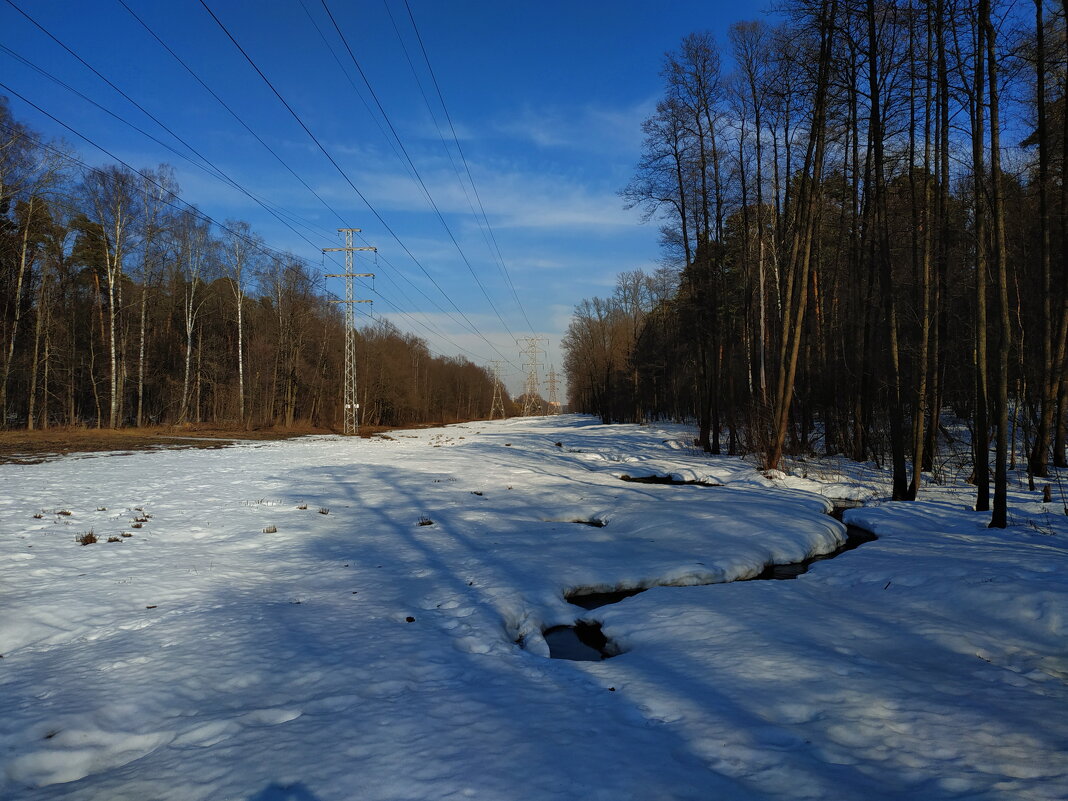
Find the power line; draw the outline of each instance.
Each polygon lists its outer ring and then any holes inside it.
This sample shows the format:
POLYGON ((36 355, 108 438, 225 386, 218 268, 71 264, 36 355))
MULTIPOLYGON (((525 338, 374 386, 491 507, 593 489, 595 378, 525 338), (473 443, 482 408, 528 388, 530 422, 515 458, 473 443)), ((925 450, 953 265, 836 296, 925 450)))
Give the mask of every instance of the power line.
MULTIPOLYGON (((296 221, 300 222, 301 218, 282 208, 273 205, 252 193, 196 148, 151 113, 72 49, 49 31, 45 27, 10 0, 5 1, 39 30, 120 95, 138 109, 157 125, 199 158, 203 163, 196 161, 150 133, 103 106, 49 72, 13 51, 0 45, 10 55, 29 67, 33 69, 100 110, 163 147, 172 153, 244 194, 313 248, 318 249, 318 245, 294 227, 282 214, 292 217, 296 221)), ((166 49, 217 100, 307 188, 332 212, 340 218, 339 213, 323 199, 264 142, 225 102, 160 39, 123 1, 119 0, 130 14, 166 49)), ((5 84, 0 84, 9 92, 64 128, 142 177, 148 179, 145 175, 90 138, 37 105, 21 94, 5 84)), ((470 331, 478 336, 499 354, 499 350, 481 333, 452 300, 439 286, 387 225, 386 227, 413 260, 456 309, 467 323, 470 331)), ((444 332, 430 328, 426 324, 411 317, 391 303, 398 313, 462 351, 478 358, 476 354, 452 341, 444 332)), ((429 302, 447 316, 452 315, 443 309, 416 286, 398 269, 397 274, 411 284, 413 288, 429 302)), ((229 228, 210 217, 201 213, 190 205, 186 204, 193 211, 221 229, 234 233, 229 228)), ((279 251, 267 248, 275 253, 283 255, 287 258, 296 258, 291 254, 283 254, 279 251)), ((272 90, 278 95, 272 84, 267 81, 272 90)), ((283 104, 293 113, 292 109, 282 100, 283 104)), ((313 227, 303 220, 310 231, 313 227)), ((248 59, 248 55, 241 50, 242 54, 248 59)), ((372 207, 372 212, 381 218, 372 207)), ((366 199, 360 195, 366 204, 366 199)))
POLYGON ((396 130, 388 114, 385 110, 353 52, 344 34, 331 11, 326 0, 320 0, 327 15, 382 116, 397 142, 433 210, 484 296, 510 337, 514 336, 467 257, 444 217, 396 130))
POLYGON ((449 124, 450 130, 458 152, 464 165, 484 222, 497 254, 500 266, 525 321, 532 334, 534 333, 534 328, 528 317, 517 292, 508 269, 477 189, 471 170, 456 132, 451 115, 446 104, 437 78, 430 61, 418 27, 408 1, 404 0, 407 12, 444 113, 449 124))
POLYGON ((39 30, 74 58, 156 124, 172 136, 180 143, 192 152, 199 155, 198 151, 131 97, 38 22, 15 3, 11 0, 4 0, 14 9, 39 30))
POLYGON ((266 142, 245 122, 243 118, 226 103, 182 58, 158 36, 150 26, 128 6, 125 0, 117 0, 136 21, 227 111, 251 135, 326 208, 341 222, 346 222, 341 214, 335 209, 312 187, 266 142))
POLYGON ((444 290, 411 251, 399 236, 362 193, 344 170, 304 122, 300 116, 286 100, 204 0, 200 0, 200 4, 255 71, 268 86, 291 115, 379 222, 427 277, 438 291, 446 298, 474 334, 483 340, 493 350, 506 359, 503 353, 482 333, 444 290))
MULTIPOLYGON (((390 19, 391 23, 411 72, 426 107, 434 123, 443 150, 447 156, 452 167, 469 208, 483 236, 483 240, 490 250, 491 256, 493 255, 493 244, 491 241, 492 232, 483 221, 485 214, 481 219, 475 210, 467 182, 465 182, 461 174, 452 150, 446 142, 442 127, 424 88, 423 82, 418 73, 413 62, 406 43, 387 0, 383 0, 383 5, 390 19)), ((392 140, 386 137, 398 158, 401 158, 400 154, 397 149, 392 140)), ((520 303, 520 309, 523 313, 525 318, 525 312, 520 303)), ((380 124, 378 129, 382 130, 380 124)), ((386 132, 382 131, 384 136, 386 132)), ((473 183, 471 188, 474 189, 473 183)), ((352 84, 351 78, 349 81, 352 84)))
MULTIPOLYGON (((284 167, 326 208, 340 221, 344 223, 345 221, 344 217, 317 192, 268 144, 245 122, 243 118, 226 103, 181 57, 159 37, 151 27, 126 4, 125 0, 117 0, 149 34, 217 101, 228 112, 284 167)), ((441 308, 439 304, 427 295, 398 269, 392 265, 389 261, 384 258, 381 260, 388 266, 392 267, 400 277, 407 281, 425 300, 444 314, 448 316, 449 314, 445 309, 441 308)), ((465 352, 470 354, 471 352, 459 346, 447 338, 443 332, 429 328, 424 324, 420 322, 419 324, 433 335, 440 336, 454 346, 459 348, 465 352)), ((301 4, 312 23, 332 54, 333 52, 314 19, 310 14, 304 4, 303 0, 301 0, 301 4)), ((361 99, 369 112, 371 111, 361 96, 361 99)), ((335 61, 341 66, 340 62, 335 55, 335 61)), ((349 80, 355 91, 357 87, 349 80)), ((231 181, 238 189, 242 188, 232 181, 231 181)), ((403 298, 410 304, 411 302, 408 298, 403 298)), ((381 131, 385 137, 385 130, 381 131)), ((404 313, 397 309, 398 313, 404 313)), ((92 102, 88 98, 84 98, 92 102)), ((312 245, 310 241, 305 238, 312 245)))
MULTIPOLYGON (((161 199, 163 204, 180 211, 185 211, 241 239, 254 249, 283 260, 300 262, 306 269, 312 269, 308 261, 293 254, 276 249, 244 236, 189 203, 142 171, 137 169, 85 134, 62 121, 9 86, 0 81, 0 87, 51 120, 142 178, 174 199, 177 203, 161 199)), ((398 306, 380 293, 372 290, 382 301, 394 309, 395 313, 434 336, 438 337, 456 349, 481 361, 484 357, 457 343, 440 330, 432 328, 422 321, 401 310, 398 306)), ((22 131, 22 135, 36 144, 77 165, 87 172, 98 172, 99 169, 22 131)), ((338 296, 320 284, 316 277, 311 283, 322 292, 334 298, 338 296)), ((313 246, 317 246, 294 229, 296 234, 313 246)), ((0 127, 15 131, 11 127, 0 123, 0 127)), ((292 267, 285 267, 285 271, 291 271, 292 267)))
POLYGON ((299 232, 280 217, 283 213, 312 231, 312 226, 306 221, 289 211, 276 206, 250 192, 233 178, 198 151, 193 150, 208 166, 193 159, 159 138, 99 103, 48 71, 4 45, 0 44, 0 49, 18 61, 119 122, 149 139, 208 175, 243 193, 299 236, 299 232))

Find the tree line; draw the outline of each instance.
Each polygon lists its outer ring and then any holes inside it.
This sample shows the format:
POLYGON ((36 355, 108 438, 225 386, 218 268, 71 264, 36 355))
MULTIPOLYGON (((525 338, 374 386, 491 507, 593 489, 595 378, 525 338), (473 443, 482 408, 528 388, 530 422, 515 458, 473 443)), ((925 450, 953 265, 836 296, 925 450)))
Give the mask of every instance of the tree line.
MULTIPOLYGON (((169 166, 137 171, 124 166, 85 167, 63 143, 47 142, 13 117, 4 98, 0 98, 0 422, 4 427, 45 428, 56 425, 110 427, 207 423, 242 428, 278 426, 341 427, 344 371, 344 318, 308 265, 295 256, 270 249, 247 222, 231 220, 219 225, 179 199, 179 187, 169 166)), ((380 320, 357 331, 358 388, 363 423, 381 427, 486 417, 494 397, 490 372, 464 359, 433 355, 424 341, 380 320)))
POLYGON ((984 0, 786 0, 779 25, 760 20, 732 25, 726 44, 733 68, 724 69, 720 44, 708 33, 689 34, 663 61, 664 95, 643 125, 644 147, 633 178, 621 193, 626 203, 660 222, 665 269, 622 274, 611 297, 584 300, 576 309, 564 342, 571 407, 617 421, 696 418, 705 451, 757 452, 768 469, 779 467, 785 454, 819 450, 860 460, 885 459, 892 470, 894 499, 915 499, 922 471, 932 471, 946 410, 969 424, 978 510, 992 510, 992 526, 1006 524, 1007 470, 1021 440, 1031 476, 1045 476, 1051 464, 1064 468, 1068 397, 1068 191, 1064 178, 1068 137, 1065 5, 1036 0, 1026 8, 984 0))

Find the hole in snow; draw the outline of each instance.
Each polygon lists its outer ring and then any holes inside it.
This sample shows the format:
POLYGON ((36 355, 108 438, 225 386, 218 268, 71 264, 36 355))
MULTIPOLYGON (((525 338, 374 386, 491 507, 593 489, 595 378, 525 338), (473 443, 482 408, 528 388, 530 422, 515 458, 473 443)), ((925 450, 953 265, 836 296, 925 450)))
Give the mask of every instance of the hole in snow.
POLYGON ((627 598, 645 591, 645 588, 637 588, 609 591, 605 592, 588 590, 580 588, 565 594, 565 600, 569 603, 590 610, 619 602, 627 598))
POLYGON ((601 624, 596 622, 577 621, 573 626, 556 626, 542 633, 550 651, 550 658, 577 661, 601 661, 617 654, 610 652, 608 640, 601 631, 601 624))
POLYGON ((722 486, 723 485, 715 482, 677 479, 670 475, 658 476, 658 475, 634 477, 624 474, 619 476, 620 480, 633 483, 676 485, 714 487, 722 486))
POLYGON ((841 522, 845 511, 849 509, 862 507, 866 503, 862 500, 834 498, 828 498, 833 504, 833 508, 830 515, 841 522))

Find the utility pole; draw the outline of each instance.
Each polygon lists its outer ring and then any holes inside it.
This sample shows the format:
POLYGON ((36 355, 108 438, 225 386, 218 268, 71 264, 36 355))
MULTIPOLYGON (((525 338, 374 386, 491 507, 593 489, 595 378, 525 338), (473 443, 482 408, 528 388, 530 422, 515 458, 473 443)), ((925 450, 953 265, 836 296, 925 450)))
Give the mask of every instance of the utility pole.
POLYGON ((494 420, 496 415, 499 411, 502 420, 507 416, 504 408, 501 381, 501 371, 505 362, 501 360, 495 360, 490 362, 494 383, 493 396, 490 415, 489 416, 490 420, 494 420))
POLYGON ((558 397, 558 382, 557 375, 553 366, 551 365, 546 383, 548 392, 547 405, 548 403, 548 415, 554 415, 559 414, 560 409, 560 405, 558 397))
POLYGON ((536 416, 542 413, 538 399, 539 382, 538 377, 538 355, 543 352, 540 348, 538 343, 542 341, 548 342, 548 338, 530 337, 516 339, 521 352, 526 358, 527 377, 524 389, 524 400, 522 416, 536 416), (526 342, 525 346, 520 343, 526 342))
POLYGON ((345 272, 341 274, 326 274, 325 277, 340 277, 345 279, 346 292, 345 299, 332 301, 345 304, 345 365, 344 388, 344 435, 358 435, 358 398, 356 381, 355 334, 356 333, 354 303, 372 303, 368 299, 355 299, 353 279, 357 277, 374 277, 374 273, 353 273, 353 252, 358 251, 377 251, 376 247, 353 247, 353 232, 361 232, 360 228, 344 228, 337 231, 345 233, 345 247, 335 248, 322 248, 323 252, 345 252, 345 272))

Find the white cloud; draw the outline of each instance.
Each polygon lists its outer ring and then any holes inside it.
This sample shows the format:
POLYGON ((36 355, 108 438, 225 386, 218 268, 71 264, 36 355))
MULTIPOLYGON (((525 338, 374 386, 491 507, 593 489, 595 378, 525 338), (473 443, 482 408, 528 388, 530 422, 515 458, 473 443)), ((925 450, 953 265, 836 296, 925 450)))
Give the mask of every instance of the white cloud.
POLYGON ((498 120, 493 127, 502 134, 532 143, 543 148, 565 148, 602 153, 607 149, 636 154, 641 142, 641 122, 655 110, 655 98, 650 97, 624 107, 613 107, 592 103, 573 108, 523 106, 509 118, 498 120))
MULTIPOLYGON (((560 172, 549 172, 509 167, 495 170, 472 164, 480 198, 493 228, 609 228, 634 225, 635 214, 624 210, 614 188, 595 187, 560 172)), ((432 209, 420 185, 407 175, 396 171, 364 170, 356 179, 361 191, 381 211, 399 211, 433 214, 432 209)), ((452 170, 435 167, 420 174, 441 213, 471 216, 474 198, 467 196, 452 170)), ((337 187, 336 192, 343 196, 344 191, 337 187)))

